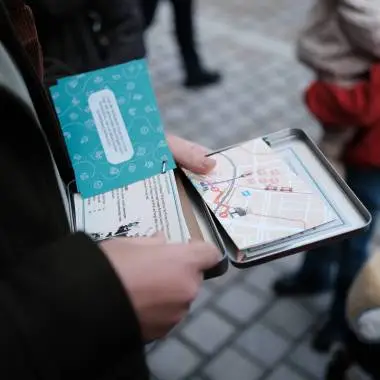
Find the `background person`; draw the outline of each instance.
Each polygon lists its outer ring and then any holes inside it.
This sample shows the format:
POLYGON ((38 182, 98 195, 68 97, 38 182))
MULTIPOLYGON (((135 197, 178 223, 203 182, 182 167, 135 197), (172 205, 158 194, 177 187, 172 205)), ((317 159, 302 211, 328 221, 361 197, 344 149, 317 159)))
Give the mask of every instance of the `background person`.
POLYGON ((121 64, 131 60, 143 58, 145 54, 143 39, 143 25, 138 0, 26 0, 33 12, 44 59, 45 79, 49 84, 58 78, 101 68, 111 65, 121 64))
MULTIPOLYGON (((175 32, 175 36, 180 55, 182 60, 185 76, 184 85, 191 88, 202 87, 218 83, 221 79, 221 75, 215 71, 210 71, 205 68, 200 57, 196 42, 196 34, 194 18, 194 0, 170 0, 173 12, 173 20, 175 32)), ((153 21, 160 0, 140 0, 146 27, 149 28, 153 21)))
POLYGON ((344 0, 318 0, 310 13, 309 23, 300 37, 298 48, 300 60, 315 71, 317 79, 308 88, 305 99, 307 106, 324 128, 325 134, 322 147, 328 157, 332 151, 325 148, 333 147, 332 158, 342 160, 347 182, 359 198, 372 214, 374 221, 368 230, 340 244, 315 249, 308 252, 302 265, 298 271, 276 281, 273 288, 279 296, 288 296, 302 294, 313 294, 333 288, 334 295, 327 322, 316 335, 313 341, 314 348, 320 351, 327 351, 333 342, 341 339, 346 330, 345 305, 348 288, 367 258, 369 246, 374 230, 377 213, 380 208, 380 111, 378 105, 380 89, 380 1, 344 0), (332 277, 334 265, 337 269, 336 280, 332 277))

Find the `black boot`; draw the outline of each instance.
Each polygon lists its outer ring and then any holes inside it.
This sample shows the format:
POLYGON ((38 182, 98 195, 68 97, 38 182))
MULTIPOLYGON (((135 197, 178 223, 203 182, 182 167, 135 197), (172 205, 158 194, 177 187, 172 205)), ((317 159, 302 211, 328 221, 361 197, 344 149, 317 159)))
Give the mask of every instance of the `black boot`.
POLYGON ((221 75, 218 72, 214 71, 208 71, 204 69, 198 69, 198 70, 191 72, 188 73, 186 79, 184 83, 184 86, 190 88, 199 88, 212 85, 219 83, 221 79, 221 75))
POLYGON ((194 19, 193 0, 171 0, 173 6, 174 14, 175 32, 179 50, 185 73, 186 73, 186 78, 183 85, 189 88, 200 88, 218 83, 221 79, 221 75, 217 72, 209 71, 205 69, 200 58, 196 41, 196 32, 194 24, 194 19))
POLYGON ((336 343, 340 342, 342 339, 342 332, 341 327, 329 321, 319 329, 315 335, 311 342, 312 348, 316 351, 320 353, 325 353, 329 352, 332 346, 336 343))
POLYGON ((290 296, 313 295, 317 294, 322 293, 331 289, 331 287, 325 285, 309 279, 304 279, 296 273, 297 274, 286 275, 276 280, 273 285, 273 289, 277 296, 284 296, 282 297, 290 296))
POLYGON ((325 380, 346 380, 346 373, 350 367, 353 363, 352 359, 346 349, 341 348, 336 351, 333 355, 331 360, 328 365, 325 375, 325 380))

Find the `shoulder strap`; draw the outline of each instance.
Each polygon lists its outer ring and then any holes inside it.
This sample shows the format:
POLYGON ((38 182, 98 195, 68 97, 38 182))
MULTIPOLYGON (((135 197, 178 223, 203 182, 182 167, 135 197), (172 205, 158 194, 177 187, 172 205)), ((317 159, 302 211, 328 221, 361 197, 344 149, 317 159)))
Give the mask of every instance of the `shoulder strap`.
POLYGON ((7 0, 5 3, 9 13, 9 17, 17 37, 27 54, 31 63, 40 79, 43 80, 43 61, 41 48, 39 42, 33 14, 30 8, 26 6, 23 0, 7 0))
MULTIPOLYGON (((13 25, 7 8, 4 3, 4 0, 0 0, 0 41, 11 56, 27 88, 40 124, 48 140, 60 173, 63 179, 67 184, 72 181, 74 175, 65 144, 64 139, 59 126, 59 122, 57 118, 50 99, 41 81, 33 67, 29 58, 26 52, 21 45, 14 26, 13 25)), ((14 0, 8 0, 11 4, 14 0)), ((16 1, 20 4, 20 0, 16 1)))
MULTIPOLYGON (((59 173, 52 154, 50 148, 49 144, 43 131, 40 126, 39 121, 27 88, 21 76, 8 53, 0 41, 0 92, 9 98, 9 100, 16 106, 10 109, 22 108, 28 116, 27 124, 27 128, 36 128, 36 133, 42 137, 47 148, 47 160, 50 154, 50 156, 60 195, 66 210, 66 215, 69 216, 69 210, 67 197, 64 184, 59 173)), ((2 115, 2 117, 12 125, 12 115, 10 111, 9 115, 2 115)), ((9 126, 9 128, 16 128, 19 126, 9 126)), ((20 125, 20 133, 22 133, 22 129, 20 125)), ((19 142, 22 146, 25 143, 19 142)))

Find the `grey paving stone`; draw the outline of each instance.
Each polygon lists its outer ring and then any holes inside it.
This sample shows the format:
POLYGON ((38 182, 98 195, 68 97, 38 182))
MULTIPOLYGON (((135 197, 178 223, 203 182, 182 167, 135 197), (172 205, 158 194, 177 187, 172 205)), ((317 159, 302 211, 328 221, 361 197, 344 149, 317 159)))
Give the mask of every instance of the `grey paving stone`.
POLYGON ((272 286, 273 282, 277 279, 280 273, 276 268, 271 265, 267 264, 263 264, 253 269, 247 269, 248 272, 245 278, 246 282, 256 288, 260 291, 263 292, 269 296, 273 296, 272 290, 272 286))
POLYGON ((307 380, 304 375, 301 375, 292 369, 285 365, 283 365, 273 371, 265 380, 307 380))
POLYGON ((181 334, 185 337, 201 351, 206 353, 211 354, 223 344, 230 336, 234 331, 234 327, 226 321, 219 315, 214 312, 209 310, 206 310, 197 315, 182 328, 181 334))
POLYGON ((311 348, 309 338, 305 342, 301 343, 290 357, 290 361, 296 366, 301 368, 308 373, 313 376, 317 377, 318 379, 322 379, 327 364, 330 356, 321 354, 314 352, 311 348))
POLYGON ((298 270, 303 260, 304 255, 303 253, 299 253, 274 261, 273 263, 281 268, 283 272, 292 272, 298 270))
POLYGON ((203 285, 196 299, 193 303, 191 307, 191 312, 195 312, 209 302, 213 295, 213 291, 208 287, 203 285))
POLYGON ((214 279, 207 280, 207 284, 211 286, 216 288, 220 288, 230 283, 238 276, 244 276, 244 272, 236 268, 231 265, 229 265, 228 271, 222 276, 218 277, 214 279))
POLYGON ((290 338, 298 338, 303 334, 316 322, 317 316, 311 314, 301 304, 295 300, 287 299, 279 299, 263 317, 268 324, 281 328, 290 338))
POLYGON ((299 302, 310 312, 316 314, 320 314, 318 315, 325 313, 329 310, 332 300, 332 293, 326 293, 324 294, 307 297, 303 297, 299 298, 299 302))
POLYGON ((261 323, 258 323, 250 328, 242 332, 236 344, 248 352, 254 357, 258 359, 267 366, 272 366, 286 353, 290 346, 291 341, 283 338, 265 326, 261 323))
POLYGON ((212 380, 231 380, 236 378, 240 380, 256 380, 261 376, 263 369, 259 367, 251 361, 244 357, 234 350, 229 348, 221 353, 208 364, 203 372, 212 380))
POLYGON ((230 288, 225 290, 217 300, 216 302, 216 306, 231 317, 238 321, 243 323, 249 321, 255 314, 261 310, 265 303, 265 300, 261 298, 253 292, 250 292, 241 286, 237 284, 230 288))
POLYGON ((154 376, 161 380, 177 380, 186 379, 190 372, 193 371, 200 362, 200 358, 181 342, 174 338, 170 338, 164 342, 149 355, 148 356, 148 364, 153 376, 154 376))

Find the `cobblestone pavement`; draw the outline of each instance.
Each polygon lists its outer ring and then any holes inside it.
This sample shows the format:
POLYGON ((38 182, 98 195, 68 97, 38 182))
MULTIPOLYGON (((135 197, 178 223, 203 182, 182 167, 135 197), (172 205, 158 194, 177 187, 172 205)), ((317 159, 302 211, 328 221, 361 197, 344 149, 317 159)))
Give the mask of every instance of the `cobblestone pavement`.
MULTIPOLYGON (((154 82, 165 123, 168 129, 213 148, 221 147, 250 138, 285 128, 303 128, 314 138, 319 137, 319 128, 310 118, 301 104, 301 92, 311 75, 295 61, 293 49, 294 39, 310 4, 310 0, 203 0, 198 7, 199 34, 202 51, 209 67, 220 69, 224 76, 222 85, 199 92, 186 91, 180 86, 182 73, 171 31, 171 13, 168 4, 162 4, 156 25, 149 33, 149 54, 154 82)), ((328 307, 329 295, 306 299, 276 299, 271 292, 272 281, 281 274, 297 267, 302 255, 292 257, 246 270, 238 270, 232 267, 223 277, 205 283, 189 317, 164 341, 157 344, 149 350, 149 362, 154 380, 258 380, 304 380, 321 379, 328 357, 313 353, 309 347, 309 338, 328 307)))

